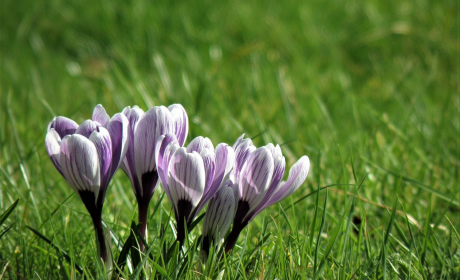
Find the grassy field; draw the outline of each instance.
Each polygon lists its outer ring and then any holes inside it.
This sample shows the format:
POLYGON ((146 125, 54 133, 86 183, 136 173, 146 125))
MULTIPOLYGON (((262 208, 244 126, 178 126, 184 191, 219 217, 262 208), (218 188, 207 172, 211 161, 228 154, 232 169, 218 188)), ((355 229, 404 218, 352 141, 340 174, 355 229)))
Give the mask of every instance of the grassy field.
MULTIPOLYGON (((153 106, 181 103, 188 112, 190 129, 187 142, 199 135, 208 136, 215 145, 220 142, 232 144, 243 132, 257 144, 280 143, 289 168, 302 155, 310 156, 311 168, 306 181, 292 196, 264 211, 242 233, 235 249, 219 265, 219 258, 200 272, 198 258, 189 255, 190 263, 164 265, 159 259, 146 259, 145 271, 136 276, 125 269, 123 277, 133 279, 149 275, 153 278, 215 279, 223 268, 225 279, 460 279, 460 178, 459 5, 457 1, 220 1, 148 1, 98 0, 62 1, 52 0, 18 1, 6 0, 1 2, 0 23, 0 215, 19 197, 18 205, 0 228, 0 233, 12 226, 0 239, 0 279, 83 279, 74 266, 77 262, 89 279, 100 278, 91 220, 84 206, 49 160, 44 143, 48 121, 61 114, 80 122, 89 118, 96 104, 103 104, 110 116, 136 103, 145 110, 153 106), (32 227, 68 254, 70 261, 26 227, 32 227)), ((102 217, 122 241, 129 235, 131 220, 137 220, 137 208, 128 178, 119 170, 109 188, 102 217)), ((165 198, 156 212, 153 207, 164 193, 159 187, 151 202, 148 243, 157 257, 161 231, 166 229, 164 242, 173 242, 170 220, 171 206, 165 198)), ((202 231, 199 225, 189 236, 192 246, 202 231)), ((113 245, 114 258, 120 254, 113 245)))

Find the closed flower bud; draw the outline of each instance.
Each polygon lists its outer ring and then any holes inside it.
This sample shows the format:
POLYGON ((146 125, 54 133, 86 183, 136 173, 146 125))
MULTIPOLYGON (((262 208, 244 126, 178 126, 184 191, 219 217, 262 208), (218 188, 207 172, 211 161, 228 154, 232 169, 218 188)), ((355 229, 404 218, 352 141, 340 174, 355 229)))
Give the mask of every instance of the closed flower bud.
POLYGON ((211 244, 218 245, 225 236, 229 229, 233 220, 237 208, 238 189, 236 184, 234 185, 229 179, 223 183, 223 185, 209 201, 205 216, 203 226, 202 250, 204 250, 207 256, 209 252, 209 247, 211 244))

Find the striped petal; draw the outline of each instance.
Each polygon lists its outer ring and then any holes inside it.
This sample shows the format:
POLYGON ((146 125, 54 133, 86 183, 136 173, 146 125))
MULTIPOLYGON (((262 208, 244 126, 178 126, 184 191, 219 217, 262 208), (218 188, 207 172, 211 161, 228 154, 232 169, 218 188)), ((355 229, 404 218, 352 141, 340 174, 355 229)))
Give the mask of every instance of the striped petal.
POLYGON ((220 185, 224 179, 226 179, 231 171, 233 170, 235 162, 235 155, 234 151, 232 147, 224 143, 219 143, 215 149, 216 157, 216 163, 217 167, 216 174, 213 180, 220 185))
POLYGON ((144 112, 137 105, 132 108, 128 106, 124 108, 122 112, 127 118, 129 123, 128 130, 128 146, 126 154, 124 159, 120 167, 128 176, 132 184, 133 190, 136 196, 142 193, 139 180, 136 175, 135 161, 134 152, 134 131, 139 119, 143 116, 144 112))
POLYGON ((49 156, 54 165, 61 175, 63 175, 59 161, 60 153, 60 148, 61 138, 55 130, 56 129, 52 128, 50 129, 49 129, 46 135, 45 142, 46 148, 49 156))
POLYGON ((101 125, 104 126, 109 122, 110 118, 106 111, 101 104, 98 104, 94 109, 93 111, 92 120, 97 122, 101 125))
POLYGON ((238 184, 239 184, 239 188, 240 200, 248 202, 249 206, 248 212, 251 212, 262 200, 269 186, 272 176, 274 168, 274 161, 270 150, 262 146, 250 154, 247 161, 244 165, 241 172, 238 184))
POLYGON ((173 132, 176 136, 178 140, 180 146, 183 146, 188 133, 188 117, 185 110, 182 105, 178 104, 173 104, 168 107, 169 111, 170 111, 173 118, 174 124, 173 123, 174 130, 173 132))
POLYGON ((60 150, 60 160, 63 175, 72 188, 78 193, 78 191, 90 191, 94 193, 96 201, 99 192, 100 180, 98 153, 94 144, 88 139, 83 136, 76 134, 66 137, 61 141, 60 150))
POLYGON ((172 130, 172 118, 171 114, 167 108, 163 106, 159 107, 155 107, 146 112, 139 121, 135 129, 134 136, 134 153, 136 172, 138 178, 142 178, 142 174, 150 172, 156 169, 155 154, 156 144, 161 135, 168 133, 172 130))
POLYGON ((189 143, 187 147, 187 152, 191 153, 192 152, 194 151, 200 154, 204 149, 208 149, 209 150, 214 151, 214 147, 210 139, 206 137, 207 138, 201 137, 203 136, 198 136, 189 143))
MULTIPOLYGON (((209 199, 216 193, 223 183, 227 178, 230 172, 233 168, 234 162, 234 153, 233 148, 224 143, 220 143, 216 148, 215 152, 215 156, 214 170, 212 178, 207 177, 206 187, 202 198, 197 208, 196 213, 199 213, 209 199)), ((206 163, 204 156, 203 159, 206 163)))
POLYGON ((100 177, 100 186, 105 188, 108 184, 111 178, 110 173, 110 168, 112 161, 112 141, 109 132, 103 127, 99 127, 90 135, 89 139, 94 145, 97 151, 98 159, 99 163, 100 177))
POLYGON ((117 112, 110 120, 106 125, 105 129, 106 128, 110 136, 112 143, 112 152, 110 170, 107 175, 109 178, 108 182, 113 176, 120 165, 124 159, 128 149, 129 145, 128 128, 129 124, 128 120, 125 115, 117 112))
MULTIPOLYGON (((192 208, 196 207, 196 206, 202 197, 205 185, 205 170, 202 158, 197 152, 187 153, 185 148, 179 148, 171 158, 169 163, 168 182, 168 186, 172 201, 173 204, 178 205, 178 202, 182 200, 191 202, 192 208)), ((188 219, 188 214, 184 216, 188 219)))
POLYGON ((201 157, 203 161, 205 172, 205 184, 204 193, 206 193, 209 189, 213 181, 214 176, 216 168, 216 154, 211 150, 207 149, 203 149, 200 154, 201 157))
POLYGON ((205 173, 205 185, 204 189, 203 194, 199 202, 189 218, 190 222, 202 209, 208 201, 215 193, 219 189, 220 184, 216 187, 212 187, 216 169, 216 156, 214 152, 208 149, 203 149, 200 155, 203 161, 205 173))
POLYGON ((280 147, 277 145, 275 148, 272 144, 266 145, 271 151, 274 158, 274 170, 270 184, 268 189, 261 202, 257 205, 253 211, 249 216, 256 215, 255 213, 259 213, 264 206, 267 202, 278 189, 281 181, 283 177, 285 170, 285 159, 281 152, 280 147))
POLYGON ((303 156, 291 167, 287 181, 281 182, 275 191, 263 205, 263 206, 258 209, 253 214, 251 219, 263 210, 268 207, 282 200, 290 195, 295 191, 302 185, 306 178, 308 174, 310 166, 310 162, 308 156, 303 156))
POLYGON ((160 180, 169 197, 168 178, 168 172, 169 162, 172 156, 175 152, 180 147, 174 134, 169 133, 161 136, 156 145, 155 157, 157 164, 157 171, 159 175, 160 180))
POLYGON ((91 120, 86 120, 81 124, 75 132, 75 134, 79 134, 85 137, 85 138, 89 138, 89 137, 93 131, 95 131, 98 126, 100 126, 100 124, 91 120))
POLYGON ((59 116, 60 117, 56 117, 49 123, 48 128, 48 132, 50 129, 54 129, 61 139, 65 136, 68 135, 74 134, 77 129, 79 126, 76 122, 68 118, 59 116))
POLYGON ((249 155, 256 150, 256 147, 255 147, 250 139, 243 139, 244 133, 243 135, 239 137, 233 146, 234 151, 235 155, 234 178, 235 181, 238 181, 239 176, 244 164, 247 160, 249 155))
POLYGON ((233 185, 231 181, 228 181, 217 191, 209 202, 203 224, 203 237, 209 236, 210 241, 217 242, 225 236, 229 229, 231 224, 234 217, 236 207, 235 204, 235 195, 234 191, 232 187, 233 185))
POLYGON ((244 133, 239 137, 238 138, 235 142, 233 146, 234 150, 235 149, 240 145, 244 138, 245 133, 244 135, 244 133))

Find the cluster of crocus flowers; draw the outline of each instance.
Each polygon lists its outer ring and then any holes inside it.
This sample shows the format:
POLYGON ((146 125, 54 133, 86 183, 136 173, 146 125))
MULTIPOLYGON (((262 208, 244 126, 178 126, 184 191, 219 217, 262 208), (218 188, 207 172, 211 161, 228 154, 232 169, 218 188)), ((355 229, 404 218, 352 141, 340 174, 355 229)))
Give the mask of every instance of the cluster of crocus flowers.
MULTIPOLYGON (((114 174, 119 167, 125 172, 130 180, 138 205, 139 230, 142 236, 146 238, 148 207, 156 187, 160 181, 171 203, 176 220, 176 239, 182 247, 189 226, 209 202, 204 220, 201 247, 206 258, 211 244, 220 245, 232 226, 225 245, 227 253, 233 248, 240 233, 256 215, 269 206, 289 196, 305 181, 310 165, 307 155, 302 157, 292 166, 286 181, 282 181, 285 171, 286 163, 279 146, 271 144, 258 148, 254 146, 251 140, 240 137, 232 147, 222 142, 215 147, 209 138, 197 137, 184 146, 188 131, 188 117, 183 107, 177 103, 168 107, 160 106, 154 107, 146 112, 136 106, 127 108, 110 118, 101 105, 95 107, 92 118, 79 125, 74 121, 64 117, 56 117, 49 124, 45 142, 49 156, 59 172, 80 197, 92 218, 96 233, 99 255, 105 263, 111 260, 111 253, 104 239, 101 214, 107 188, 114 174)), ((144 245, 139 240, 139 249, 143 251, 144 245)))

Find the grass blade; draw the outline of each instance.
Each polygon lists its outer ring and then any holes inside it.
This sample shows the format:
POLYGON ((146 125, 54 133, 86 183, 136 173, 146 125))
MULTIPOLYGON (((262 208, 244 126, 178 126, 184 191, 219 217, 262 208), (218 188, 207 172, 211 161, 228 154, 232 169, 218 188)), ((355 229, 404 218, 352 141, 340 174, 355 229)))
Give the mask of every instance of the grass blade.
POLYGON ((12 224, 3 230, 0 234, 0 239, 1 239, 3 235, 11 229, 15 224, 14 222, 13 224, 12 224))
MULTIPOLYGON (((49 239, 36 230, 31 227, 26 225, 26 229, 27 228, 44 241, 54 248, 60 253, 61 253, 69 264, 72 264, 72 260, 68 253, 62 249, 57 245, 54 243, 49 239)), ((81 266, 76 263, 78 262, 73 261, 74 264, 77 271, 81 274, 83 274, 83 270, 81 266)))
POLYGON ((397 205, 398 197, 396 197, 393 204, 393 208, 391 213, 390 222, 385 233, 384 241, 382 247, 380 257, 381 262, 382 266, 383 276, 384 279, 387 279, 386 270, 386 245, 387 243, 394 223, 397 205))
POLYGON ((321 222, 320 229, 318 233, 316 245, 314 260, 314 264, 313 271, 315 275, 317 268, 317 266, 318 254, 320 245, 321 237, 322 231, 323 233, 326 217, 326 212, 328 197, 328 193, 326 190, 326 194, 324 202, 322 217, 321 222))
POLYGON ((0 216, 0 226, 2 226, 4 222, 13 211, 18 204, 19 200, 19 198, 6 210, 0 216))
POLYGON ((205 211, 204 213, 197 217, 190 225, 190 226, 187 227, 187 231, 190 232, 195 228, 204 217, 206 213, 205 211))

